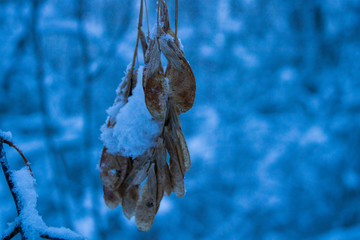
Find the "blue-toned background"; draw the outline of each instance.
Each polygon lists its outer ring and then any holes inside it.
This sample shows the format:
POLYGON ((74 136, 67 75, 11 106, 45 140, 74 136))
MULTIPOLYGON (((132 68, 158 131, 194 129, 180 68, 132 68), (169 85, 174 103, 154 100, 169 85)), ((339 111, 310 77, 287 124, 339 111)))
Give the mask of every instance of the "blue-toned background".
MULTIPOLYGON (((152 229, 146 233, 138 233, 133 219, 127 222, 120 208, 112 210, 107 209, 102 198, 101 184, 97 168, 102 145, 99 140, 100 128, 106 118, 105 110, 114 103, 115 91, 132 56, 136 38, 139 1, 125 0, 1 0, 0 6, 0 129, 12 132, 14 141, 23 151, 31 163, 37 183, 38 209, 47 225, 68 227, 91 239, 194 239, 325 240, 332 239, 341 240, 360 239, 360 0, 213 0, 201 1, 179 0, 179 34, 188 60, 193 68, 197 82, 197 97, 193 109, 181 117, 193 164, 185 179, 187 191, 184 199, 178 199, 173 196, 164 199, 152 229)), ((0 234, 6 229, 8 223, 16 217, 16 210, 4 178, 0 176, 0 234)), ((18 155, 7 147, 8 158, 14 170, 20 168, 22 163, 18 155)), ((155 0, 148 0, 150 29, 155 22, 155 0)), ((173 27, 174 1, 168 1, 173 27)), ((143 29, 147 33, 147 26, 145 21, 143 29)))

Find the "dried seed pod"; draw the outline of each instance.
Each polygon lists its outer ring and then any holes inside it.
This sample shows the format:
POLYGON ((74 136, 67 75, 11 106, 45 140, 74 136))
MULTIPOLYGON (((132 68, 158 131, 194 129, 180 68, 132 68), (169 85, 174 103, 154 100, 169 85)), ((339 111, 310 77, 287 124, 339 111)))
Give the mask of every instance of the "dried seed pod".
POLYGON ((167 156, 163 138, 160 137, 158 140, 158 143, 155 149, 154 155, 156 167, 157 187, 157 200, 156 209, 158 210, 159 206, 164 194, 165 191, 169 197, 170 196, 172 187, 171 186, 171 180, 170 176, 169 167, 166 160, 167 156))
POLYGON ((174 139, 175 138, 171 128, 171 126, 166 126, 164 130, 165 144, 166 148, 169 153, 170 157, 170 172, 171 178, 172 190, 177 196, 178 197, 182 197, 185 195, 184 178, 185 168, 184 164, 179 147, 175 142, 174 139))
POLYGON ((108 189, 113 191, 119 188, 125 177, 127 173, 127 171, 128 163, 130 159, 126 157, 115 155, 108 153, 106 148, 104 146, 103 151, 101 156, 100 165, 100 177, 103 183, 108 189))
POLYGON ((170 170, 171 176, 172 190, 176 195, 178 197, 184 197, 185 195, 184 177, 182 173, 182 170, 180 169, 179 162, 177 159, 170 158, 170 170))
POLYGON ((177 137, 177 141, 175 140, 176 144, 181 147, 180 148, 181 153, 180 155, 182 156, 185 167, 185 171, 187 171, 190 169, 191 165, 190 155, 182 129, 180 120, 177 112, 174 106, 173 107, 174 104, 170 102, 169 105, 169 115, 170 119, 169 123, 171 126, 172 131, 172 135, 175 139, 177 137))
POLYGON ((162 29, 164 32, 168 32, 170 29, 169 17, 167 5, 165 2, 161 1, 162 3, 160 8, 160 12, 161 20, 162 29))
POLYGON ((161 64, 159 44, 157 39, 151 39, 149 47, 145 59, 146 66, 145 66, 143 74, 143 85, 145 97, 145 102, 148 109, 151 114, 155 119, 160 121, 164 120, 166 107, 167 95, 168 90, 167 83, 164 76, 164 72, 161 64))
POLYGON ((181 129, 180 127, 180 130, 177 130, 177 134, 179 141, 180 147, 183 157, 184 165, 185 167, 185 171, 188 171, 190 169, 191 165, 191 161, 189 151, 186 142, 185 138, 181 129))
POLYGON ((130 64, 128 67, 126 76, 122 79, 122 83, 121 84, 118 88, 116 92, 117 92, 117 97, 115 101, 116 102, 123 101, 124 105, 125 104, 128 102, 128 98, 132 95, 132 91, 135 87, 137 83, 137 76, 138 70, 136 69, 131 69, 130 64))
POLYGON ((154 164, 151 164, 148 174, 148 178, 143 187, 141 197, 136 208, 136 224, 140 232, 141 231, 148 231, 151 227, 153 223, 156 213, 156 201, 157 189, 156 176, 154 166, 154 164))
POLYGON ((135 215, 137 203, 139 199, 139 185, 134 185, 136 186, 131 186, 128 190, 123 193, 124 194, 122 203, 122 207, 124 215, 130 220, 132 216, 134 216, 135 215))
POLYGON ((106 205, 111 209, 115 209, 121 202, 121 198, 119 192, 115 191, 113 191, 108 188, 104 185, 103 186, 104 200, 106 205))
MULTIPOLYGON (((117 96, 114 103, 114 106, 117 105, 119 110, 128 102, 128 98, 132 95, 132 91, 135 87, 137 83, 137 69, 135 70, 131 70, 130 64, 127 69, 127 73, 125 77, 123 77, 122 82, 119 86, 116 91, 117 92, 117 96)), ((110 115, 107 120, 107 125, 105 125, 109 128, 113 128, 115 126, 116 122, 115 117, 110 115)))
POLYGON ((160 48, 164 55, 168 61, 167 67, 165 75, 169 80, 169 98, 173 99, 177 107, 179 114, 187 111, 192 108, 195 99, 196 89, 196 84, 194 75, 192 70, 183 52, 180 48, 174 41, 172 37, 168 35, 162 35, 159 39, 160 48))
MULTIPOLYGON (((128 67, 127 73, 117 91, 117 97, 113 106, 108 110, 109 116, 106 124, 101 128, 107 130, 101 135, 105 145, 107 139, 113 140, 113 136, 124 136, 116 130, 118 126, 116 122, 123 123, 126 129, 136 129, 136 127, 127 127, 124 119, 118 117, 119 110, 128 102, 133 90, 135 96, 140 88, 135 88, 137 80, 137 74, 142 80, 146 106, 153 118, 149 118, 146 110, 144 111, 148 120, 163 125, 163 131, 155 134, 157 141, 153 143, 154 137, 150 139, 153 144, 145 145, 146 152, 139 156, 143 150, 137 154, 132 155, 135 148, 130 151, 129 155, 137 158, 119 156, 111 153, 113 148, 108 146, 114 146, 114 153, 118 152, 119 147, 124 141, 119 144, 111 142, 107 145, 109 149, 104 148, 101 158, 100 175, 103 182, 104 199, 109 208, 114 208, 121 204, 125 216, 129 219, 135 215, 137 228, 141 231, 148 231, 151 227, 165 192, 169 195, 174 191, 178 197, 183 197, 185 193, 184 180, 185 171, 189 170, 191 164, 189 153, 180 123, 179 114, 188 111, 192 106, 194 102, 196 87, 194 75, 190 66, 186 59, 180 43, 170 26, 167 6, 164 0, 159 0, 161 21, 158 25, 156 37, 146 39, 141 27, 142 17, 142 0, 139 18, 138 35, 132 65, 128 67), (145 55, 145 69, 134 70, 135 62, 139 39, 145 55), (168 62, 165 74, 161 61, 161 51, 165 56, 168 62), (170 163, 168 164, 166 150, 170 156, 170 163), (144 183, 142 193, 140 198, 140 186, 144 183)), ((126 109, 134 110, 131 100, 126 109)), ((137 101, 133 106, 140 106, 137 101)), ((138 97, 133 99, 143 99, 138 97)))
POLYGON ((143 52, 144 57, 146 53, 148 47, 146 39, 144 32, 140 29, 139 32, 139 36, 143 52))
POLYGON ((123 182, 122 187, 121 185, 122 191, 124 193, 129 190, 132 186, 139 185, 146 179, 147 173, 150 163, 150 150, 139 156, 133 160, 133 164, 132 169, 131 169, 123 182))

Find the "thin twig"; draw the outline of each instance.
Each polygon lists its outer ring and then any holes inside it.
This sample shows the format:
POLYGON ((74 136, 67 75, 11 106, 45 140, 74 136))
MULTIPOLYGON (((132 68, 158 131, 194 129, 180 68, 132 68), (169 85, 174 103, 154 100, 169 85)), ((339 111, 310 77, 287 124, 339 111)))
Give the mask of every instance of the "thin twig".
MULTIPOLYGON (((21 212, 21 208, 19 204, 20 203, 20 199, 17 193, 14 189, 15 189, 15 185, 12 178, 11 173, 8 162, 6 158, 6 154, 3 147, 3 140, 1 137, 0 146, 0 161, 5 177, 6 180, 14 201, 16 208, 18 216, 19 216, 21 212)), ((20 229, 20 232, 22 236, 22 239, 25 239, 22 229, 20 229)))
POLYGON ((14 143, 8 140, 3 139, 2 141, 8 145, 16 150, 20 155, 24 161, 24 162, 29 169, 31 175, 33 178, 33 173, 29 163, 20 149, 17 147, 16 146, 14 143))
POLYGON ((148 36, 150 36, 150 31, 149 24, 148 13, 147 4, 146 0, 143 2, 145 2, 145 6, 146 16, 147 24, 148 36))
POLYGON ((9 240, 16 236, 19 232, 20 234, 21 229, 19 225, 18 224, 14 225, 14 229, 13 230, 9 232, 10 233, 4 236, 1 236, 1 239, 4 240, 9 240))
POLYGON ((136 44, 133 57, 131 68, 131 73, 133 72, 134 68, 137 55, 138 45, 139 43, 140 33, 142 25, 143 9, 143 0, 141 0, 141 3, 139 16, 138 27, 138 31, 137 35, 136 44))
MULTIPOLYGON (((5 143, 12 147, 16 149, 21 156, 23 157, 26 162, 24 163, 29 167, 29 171, 32 171, 27 163, 26 159, 20 150, 10 141, 4 139, 0 137, 0 163, 3 171, 10 191, 14 200, 15 206, 16 206, 17 214, 19 217, 21 215, 22 209, 20 205, 20 198, 19 194, 15 191, 15 184, 13 180, 14 179, 7 160, 5 151, 3 145, 3 143, 5 143)), ((1 238, 3 240, 9 240, 16 236, 19 232, 21 235, 21 239, 27 239, 22 228, 22 219, 18 218, 19 222, 15 223, 13 229, 8 231, 10 232, 9 233, 1 238)), ((46 234, 41 234, 41 238, 47 239, 58 240, 66 240, 66 239, 55 237, 50 236, 52 235, 46 234)), ((36 228, 36 226, 32 227, 36 228)))
POLYGON ((175 0, 175 40, 177 40, 178 24, 178 0, 175 0))
POLYGON ((63 238, 61 238, 53 237, 47 234, 41 234, 41 238, 55 240, 67 240, 63 238))
POLYGON ((158 3, 157 12, 157 27, 159 27, 159 17, 160 7, 160 3, 158 0, 157 5, 158 3))

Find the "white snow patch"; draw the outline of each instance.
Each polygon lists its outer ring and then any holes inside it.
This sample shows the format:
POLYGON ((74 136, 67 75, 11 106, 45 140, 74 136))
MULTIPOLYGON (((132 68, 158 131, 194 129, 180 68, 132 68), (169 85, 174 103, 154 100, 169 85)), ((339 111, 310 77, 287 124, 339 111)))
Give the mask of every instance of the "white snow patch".
POLYGON ((36 209, 37 199, 37 195, 34 188, 35 180, 31 175, 27 167, 25 167, 20 170, 12 172, 12 179, 14 183, 14 190, 20 198, 19 201, 20 208, 22 209, 19 217, 20 217, 23 224, 22 227, 25 235, 30 239, 40 239, 40 235, 46 228, 46 226, 42 219, 39 215, 36 209))
POLYGON ((174 37, 169 34, 164 34, 160 36, 162 37, 161 38, 166 41, 174 41, 174 37))
POLYGON ((17 220, 22 222, 22 228, 26 237, 31 240, 41 239, 40 234, 46 234, 52 237, 58 238, 71 239, 84 239, 78 235, 70 230, 65 228, 60 228, 48 227, 43 221, 36 208, 37 202, 37 194, 34 187, 35 183, 35 179, 31 176, 27 166, 19 170, 11 172, 11 176, 14 183, 14 190, 19 198, 19 205, 21 209, 21 212, 17 220))
POLYGON ((12 139, 12 133, 8 131, 9 132, 2 131, 0 128, 0 138, 5 139, 3 140, 11 141, 12 139))
POLYGON ((116 125, 112 128, 107 128, 106 122, 101 128, 102 133, 101 135, 101 139, 106 147, 108 148, 108 152, 114 154, 119 153, 124 156, 130 156, 134 158, 144 153, 149 148, 155 145, 154 139, 160 134, 160 124, 154 120, 148 111, 144 99, 144 94, 142 86, 142 79, 143 67, 139 67, 138 74, 137 84, 133 91, 133 95, 128 99, 128 103, 124 105, 121 101, 115 104, 106 111, 112 117, 116 119, 116 125))

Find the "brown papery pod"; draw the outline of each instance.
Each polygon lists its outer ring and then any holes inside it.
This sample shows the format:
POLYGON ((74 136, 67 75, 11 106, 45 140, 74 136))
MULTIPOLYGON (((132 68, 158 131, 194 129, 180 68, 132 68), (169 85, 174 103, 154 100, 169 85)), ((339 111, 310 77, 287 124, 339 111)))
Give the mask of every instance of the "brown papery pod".
POLYGON ((184 135, 182 129, 180 120, 177 112, 173 104, 170 100, 169 105, 169 116, 170 120, 169 123, 171 127, 172 131, 172 136, 178 147, 179 146, 180 146, 181 156, 182 156, 185 167, 185 171, 189 170, 191 166, 191 161, 189 152, 184 135))
POLYGON ((114 209, 120 204, 122 200, 118 191, 113 191, 109 189, 104 185, 103 187, 104 199, 105 203, 110 209, 114 209))
POLYGON ((130 220, 132 216, 136 215, 135 214, 137 203, 139 199, 140 196, 139 191, 140 188, 139 185, 133 185, 135 186, 131 186, 127 191, 122 194, 124 194, 122 202, 122 207, 124 215, 130 220))
POLYGON ((134 216, 137 204, 140 196, 139 193, 140 185, 146 178, 150 163, 150 158, 151 150, 148 150, 143 154, 139 156, 133 160, 131 166, 128 171, 128 174, 122 184, 120 188, 120 192, 123 199, 122 202, 122 208, 125 216, 129 219, 134 216))
POLYGON ((168 35, 162 35, 159 39, 160 48, 162 52, 166 58, 168 62, 166 70, 165 77, 168 78, 169 90, 169 97, 173 100, 176 105, 179 114, 183 113, 191 109, 193 105, 195 99, 196 89, 196 84, 194 75, 192 70, 183 52, 177 44, 175 43, 173 38, 168 35))
POLYGON ((161 1, 160 10, 160 11, 162 30, 167 33, 167 32, 171 30, 169 20, 169 16, 168 9, 166 4, 163 0, 159 0, 161 1))
POLYGON ((154 155, 156 167, 157 187, 157 199, 156 210, 158 210, 159 206, 164 194, 165 191, 169 197, 170 196, 172 189, 171 184, 171 180, 170 176, 169 167, 166 160, 167 156, 166 150, 164 144, 164 140, 161 136, 158 140, 158 143, 155 149, 154 155))
POLYGON ((119 188, 125 177, 127 172, 128 163, 130 160, 129 158, 108 153, 106 147, 104 147, 102 155, 100 162, 100 177, 104 186, 113 191, 119 188))
POLYGON ((160 52, 158 40, 156 38, 151 40, 145 58, 145 66, 143 74, 143 85, 145 97, 145 101, 147 108, 152 116, 157 120, 163 121, 165 116, 167 96, 168 87, 164 75, 164 71, 161 62, 161 52, 160 52))
POLYGON ((156 213, 156 205, 157 187, 156 176, 154 166, 152 163, 149 169, 147 181, 145 183, 142 190, 142 194, 139 202, 136 208, 136 215, 135 213, 136 220, 136 224, 140 232, 141 231, 148 231, 151 227, 153 223, 156 213))
POLYGON ((144 57, 146 53, 148 47, 145 35, 145 34, 140 28, 139 32, 139 36, 143 52, 144 57))
POLYGON ((172 190, 176 195, 178 197, 184 197, 185 193, 184 178, 185 169, 182 154, 179 148, 174 140, 175 139, 173 131, 170 123, 168 126, 165 126, 164 131, 165 145, 168 152, 170 156, 170 174, 171 178, 172 190))
POLYGON ((121 192, 125 192, 127 191, 133 186, 141 184, 146 178, 148 169, 150 164, 150 150, 148 151, 134 159, 132 167, 129 171, 128 169, 128 174, 123 182, 123 183, 121 187, 121 192))
POLYGON ((120 86, 117 90, 117 97, 115 101, 115 103, 122 101, 124 105, 125 104, 128 102, 128 98, 132 95, 132 91, 135 87, 137 83, 137 75, 138 71, 137 69, 133 69, 133 70, 130 68, 127 73, 127 74, 123 80, 123 81, 120 86))

